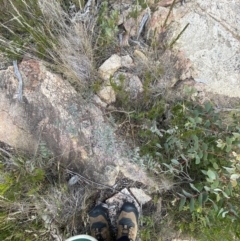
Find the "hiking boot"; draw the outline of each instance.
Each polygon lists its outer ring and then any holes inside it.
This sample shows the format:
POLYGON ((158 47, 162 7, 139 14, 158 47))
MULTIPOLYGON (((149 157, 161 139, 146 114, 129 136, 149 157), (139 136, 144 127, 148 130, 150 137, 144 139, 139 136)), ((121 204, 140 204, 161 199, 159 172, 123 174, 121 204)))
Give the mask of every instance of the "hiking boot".
POLYGON ((134 204, 130 203, 131 202, 128 202, 124 203, 121 209, 119 217, 117 222, 117 226, 118 230, 117 239, 122 238, 120 237, 127 236, 131 241, 135 241, 136 239, 138 228, 138 213, 137 209, 134 204))
POLYGON ((110 237, 109 226, 107 219, 107 214, 106 209, 101 206, 102 205, 98 205, 95 207, 89 212, 90 224, 91 235, 99 241, 110 241, 110 237))

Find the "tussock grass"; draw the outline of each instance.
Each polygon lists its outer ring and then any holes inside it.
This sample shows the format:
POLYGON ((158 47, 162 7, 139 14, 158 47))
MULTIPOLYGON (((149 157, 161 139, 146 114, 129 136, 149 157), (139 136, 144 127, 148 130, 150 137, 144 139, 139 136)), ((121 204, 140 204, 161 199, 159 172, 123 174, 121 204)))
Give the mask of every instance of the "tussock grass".
MULTIPOLYGON (((38 205, 43 207, 45 211, 45 214, 57 223, 59 227, 67 227, 70 223, 70 227, 74 219, 82 213, 80 212, 86 208, 85 198, 86 199, 88 195, 87 187, 83 185, 76 185, 73 187, 66 187, 62 186, 56 187, 50 187, 48 195, 41 197, 41 201, 38 205)), ((73 229, 76 227, 72 227, 73 229)))
POLYGON ((30 1, 20 0, 16 3, 10 0, 7 7, 11 9, 8 21, 1 23, 1 26, 5 29, 5 33, 0 33, 0 48, 12 59, 28 56, 32 58, 40 58, 53 67, 57 71, 64 74, 70 82, 79 87, 84 87, 88 86, 91 79, 93 68, 93 55, 91 34, 88 30, 88 23, 72 21, 71 17, 63 9, 60 1, 51 0, 47 1, 41 0, 30 1))

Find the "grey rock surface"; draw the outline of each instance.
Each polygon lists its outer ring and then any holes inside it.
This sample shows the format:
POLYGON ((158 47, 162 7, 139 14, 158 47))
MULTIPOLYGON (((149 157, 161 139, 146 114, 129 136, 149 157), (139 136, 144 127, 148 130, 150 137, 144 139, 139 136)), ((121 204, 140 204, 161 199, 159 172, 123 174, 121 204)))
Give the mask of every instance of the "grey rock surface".
POLYGON ((126 56, 122 56, 121 59, 121 66, 123 67, 130 68, 134 66, 133 59, 128 55, 124 55, 126 56))
POLYGON ((148 195, 141 189, 132 187, 131 189, 130 187, 130 190, 132 194, 141 205, 142 205, 150 201, 152 198, 148 195))
POLYGON ((130 94, 129 95, 130 99, 137 99, 138 95, 143 92, 143 85, 141 81, 138 76, 129 73, 121 72, 117 72, 114 76, 114 81, 118 87, 119 86, 122 87, 124 91, 125 91, 130 94), (121 80, 122 78, 122 82, 121 80))
MULTIPOLYGON (((126 177, 134 181, 140 181, 152 188, 156 186, 153 180, 148 177, 144 170, 131 162, 131 149, 120 138, 115 136, 114 129, 106 117, 106 113, 102 111, 94 101, 87 101, 80 97, 79 95, 70 84, 62 79, 60 75, 51 73, 42 63, 35 60, 23 60, 19 65, 19 70, 22 76, 24 85, 23 92, 23 101, 19 101, 15 98, 18 87, 18 82, 14 74, 13 67, 8 68, 0 71, 0 141, 1 141, 19 150, 35 154, 39 147, 39 143, 44 142, 46 146, 55 156, 55 160, 67 165, 69 169, 95 182, 101 188, 100 184, 109 185, 113 185, 120 171, 126 177)), ((73 184, 77 180, 72 180, 73 184)))
POLYGON ((113 88, 112 87, 109 82, 109 81, 105 83, 104 82, 103 86, 100 87, 100 89, 97 93, 101 100, 107 103, 108 104, 112 103, 116 101, 116 95, 113 88))
POLYGON ((171 25, 174 30, 175 36, 189 23, 188 27, 174 47, 183 51, 186 58, 190 59, 195 70, 193 77, 206 83, 208 90, 220 94, 226 95, 232 97, 240 97, 240 1, 231 0, 227 1, 195 0, 197 1, 189 1, 183 6, 178 7, 174 11, 174 13, 176 24, 171 25))

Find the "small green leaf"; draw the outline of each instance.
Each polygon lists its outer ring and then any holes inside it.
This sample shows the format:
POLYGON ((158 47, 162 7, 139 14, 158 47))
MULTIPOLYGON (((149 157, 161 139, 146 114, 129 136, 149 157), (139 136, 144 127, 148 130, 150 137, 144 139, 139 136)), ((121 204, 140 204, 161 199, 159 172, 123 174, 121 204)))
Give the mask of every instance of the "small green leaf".
POLYGON ((199 148, 199 143, 198 138, 195 134, 193 137, 194 143, 194 149, 196 152, 199 148))
POLYGON ((203 151, 201 150, 199 150, 198 155, 200 159, 203 158, 203 151))
POLYGON ((193 195, 187 192, 183 189, 182 190, 183 193, 186 197, 191 198, 192 196, 193 195))
MULTIPOLYGON (((208 178, 206 178, 206 181, 211 183, 212 182, 214 181, 208 178)), ((208 191, 209 191, 209 190, 208 189, 208 191)))
POLYGON ((225 198, 226 197, 228 200, 230 198, 223 190, 222 192, 225 198))
POLYGON ((227 137, 226 140, 227 145, 231 145, 232 143, 232 138, 227 137))
POLYGON ((169 165, 165 163, 163 163, 163 165, 170 169, 171 168, 170 165, 169 165))
POLYGON ((220 181, 216 180, 211 184, 211 188, 214 189, 218 187, 219 186, 219 182, 220 181))
POLYGON ((157 152, 156 151, 156 155, 162 158, 163 157, 161 153, 157 152))
POLYGON ((208 160, 208 153, 206 151, 203 156, 203 160, 206 161, 208 160))
POLYGON ((202 118, 201 117, 197 117, 195 118, 196 122, 197 123, 201 124, 202 122, 202 118))
POLYGON ((216 194, 216 202, 219 202, 220 198, 220 196, 217 192, 216 194))
POLYGON ((226 143, 225 143, 220 139, 219 139, 215 142, 217 142, 217 147, 221 148, 223 151, 224 146, 225 148, 226 143))
POLYGON ((208 177, 212 180, 215 180, 216 179, 216 175, 214 171, 213 173, 213 171, 209 169, 207 172, 208 177))
POLYGON ((208 149, 208 144, 204 143, 202 145, 203 151, 207 151, 208 149))
POLYGON ((192 212, 194 211, 194 207, 195 201, 193 197, 190 199, 190 204, 189 205, 191 213, 192 212))
POLYGON ((226 152, 230 152, 232 148, 232 145, 227 145, 226 152))
POLYGON ((213 163, 214 170, 215 169, 219 169, 218 165, 215 163, 213 163))
POLYGON ((177 193, 180 197, 184 198, 186 197, 182 194, 177 192, 177 193))
POLYGON ((232 195, 233 188, 230 182, 227 187, 229 189, 229 193, 232 195))
POLYGON ((219 216, 224 210, 225 209, 221 208, 218 213, 217 216, 219 216))
POLYGON ((182 197, 184 198, 181 198, 179 206, 179 211, 182 211, 184 204, 185 206, 186 201, 186 197, 182 197))
POLYGON ((193 117, 188 117, 189 121, 194 124, 195 124, 195 119, 191 118, 193 117))
POLYGON ((230 174, 235 172, 235 168, 222 167, 226 170, 227 170, 228 174, 229 172, 230 174))
POLYGON ((181 164, 175 159, 171 159, 171 162, 176 165, 177 165, 181 164))
POLYGON ((208 128, 210 127, 211 123, 209 120, 206 120, 204 124, 205 127, 208 128))
POLYGON ((182 154, 180 155, 184 161, 188 162, 188 159, 182 154))
POLYGON ((161 149, 163 147, 158 143, 157 142, 156 146, 161 149))
POLYGON ((225 218, 226 214, 230 211, 225 211, 222 213, 222 217, 225 218))
POLYGON ((203 201, 203 194, 201 192, 198 197, 198 202, 200 207, 202 207, 203 201))
POLYGON ((200 158, 197 154, 195 157, 195 163, 197 166, 200 162, 200 158))
POLYGON ((203 205, 208 199, 208 193, 203 193, 203 195, 202 199, 203 205))
POLYGON ((212 106, 210 102, 206 102, 208 103, 205 103, 205 111, 208 112, 211 110, 212 106))
POLYGON ((240 139, 240 133, 233 132, 233 134, 232 132, 233 136, 237 139, 240 139))
POLYGON ((202 173, 206 175, 207 175, 207 171, 203 170, 201 170, 202 173))
POLYGON ((230 188, 226 187, 225 188, 225 192, 228 196, 232 195, 232 190, 230 188))
POLYGON ((208 200, 211 201, 213 205, 215 211, 217 212, 218 211, 218 207, 215 202, 211 199, 208 200))
POLYGON ((210 191, 211 190, 208 186, 204 186, 204 188, 206 191, 210 191))
POLYGON ((194 190, 198 192, 200 191, 193 185, 195 184, 189 183, 190 187, 194 190))
POLYGON ((200 183, 196 183, 195 186, 199 191, 200 193, 203 189, 203 185, 200 183))

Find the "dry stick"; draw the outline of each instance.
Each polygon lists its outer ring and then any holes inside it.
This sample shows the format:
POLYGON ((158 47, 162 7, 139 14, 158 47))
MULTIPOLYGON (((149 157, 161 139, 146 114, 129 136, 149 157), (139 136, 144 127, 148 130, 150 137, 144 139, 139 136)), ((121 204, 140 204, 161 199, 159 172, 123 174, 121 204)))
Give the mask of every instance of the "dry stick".
MULTIPOLYGON (((77 176, 87 182, 91 182, 89 183, 104 187, 110 189, 114 191, 117 191, 122 194, 129 197, 129 198, 134 199, 133 197, 129 195, 124 193, 121 191, 119 191, 114 188, 113 188, 110 186, 100 183, 95 182, 83 176, 78 173, 71 171, 68 169, 67 169, 61 165, 60 165, 63 169, 67 170, 68 173, 73 174, 77 176)), ((135 200, 138 202, 136 199, 135 200)))
POLYGON ((13 63, 15 75, 17 76, 19 82, 18 89, 18 95, 17 97, 19 101, 22 101, 22 95, 23 89, 22 91, 23 85, 23 83, 22 78, 17 65, 17 60, 14 60, 13 63))
POLYGON ((0 151, 1 151, 9 156, 9 157, 13 157, 12 154, 1 148, 0 147, 0 151))
POLYGON ((148 11, 147 13, 145 13, 141 21, 138 33, 137 40, 138 40, 141 34, 146 23, 149 18, 150 15, 148 11))

